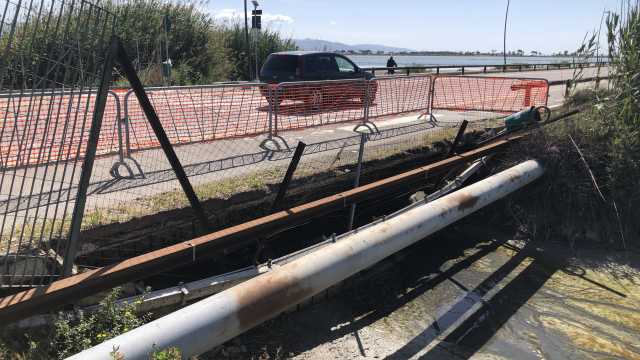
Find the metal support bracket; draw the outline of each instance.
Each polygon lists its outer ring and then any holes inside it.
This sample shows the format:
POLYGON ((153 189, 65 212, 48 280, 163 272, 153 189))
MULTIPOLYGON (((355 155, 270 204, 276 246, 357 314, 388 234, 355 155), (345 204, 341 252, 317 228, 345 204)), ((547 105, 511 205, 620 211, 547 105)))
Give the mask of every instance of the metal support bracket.
MULTIPOLYGON (((362 167, 364 158, 364 150, 366 142, 369 140, 370 136, 375 134, 379 134, 380 132, 377 126, 373 122, 367 121, 354 127, 353 131, 361 135, 360 142, 358 154, 358 159, 356 173, 354 181, 354 188, 357 188, 360 184, 360 180, 362 171, 362 167)), ((353 203, 350 208, 349 218, 348 223, 348 231, 352 231, 355 219, 355 214, 357 205, 353 203)))
POLYGON ((117 55, 116 59, 121 66, 148 120, 175 174, 199 221, 203 231, 205 231, 210 228, 208 220, 203 208, 189 180, 179 159, 176 154, 155 110, 149 99, 143 86, 132 64, 120 39, 117 39, 117 55))
POLYGON ((85 158, 82 164, 81 172, 76 199, 71 220, 69 239, 65 253, 62 272, 64 277, 72 275, 74 265, 77 252, 82 222, 86 204, 87 192, 89 187, 101 129, 109 88, 112 81, 112 71, 114 58, 116 55, 119 41, 116 37, 112 37, 109 48, 105 56, 100 83, 97 95, 90 129, 86 149, 85 158))

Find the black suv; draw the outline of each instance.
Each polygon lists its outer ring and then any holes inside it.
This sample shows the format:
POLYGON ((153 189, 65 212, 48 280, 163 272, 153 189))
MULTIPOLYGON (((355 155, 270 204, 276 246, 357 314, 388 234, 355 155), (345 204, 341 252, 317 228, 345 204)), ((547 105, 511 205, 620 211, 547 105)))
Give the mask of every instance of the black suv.
MULTIPOLYGON (((270 54, 259 73, 261 81, 269 84, 268 88, 261 89, 263 95, 271 104, 277 99, 278 104, 285 100, 301 100, 308 104, 318 106, 323 104, 354 99, 359 99, 364 103, 366 98, 364 81, 347 81, 355 79, 371 80, 374 76, 370 73, 365 72, 346 57, 340 54, 323 52, 291 51, 270 54), (311 82, 315 83, 293 85, 278 89, 277 98, 274 94, 278 84, 285 82, 311 82), (344 82, 336 81, 322 83, 326 80, 345 80, 344 82)), ((377 82, 368 80, 369 88, 369 102, 373 103, 377 90, 377 82)))

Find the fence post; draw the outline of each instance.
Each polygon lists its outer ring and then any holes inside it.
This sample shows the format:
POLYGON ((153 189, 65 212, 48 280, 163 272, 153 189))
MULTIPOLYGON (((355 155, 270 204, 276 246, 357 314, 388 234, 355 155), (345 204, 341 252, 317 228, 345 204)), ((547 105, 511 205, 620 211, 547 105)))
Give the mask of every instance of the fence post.
POLYGON ((122 126, 123 119, 121 115, 121 108, 120 99, 118 95, 113 91, 109 91, 108 94, 113 96, 115 100, 116 106, 116 125, 118 140, 118 153, 119 161, 122 162, 124 161, 125 153, 122 126))
POLYGON ((269 85, 265 85, 267 86, 268 106, 268 128, 269 138, 273 138, 273 110, 275 98, 275 96, 272 91, 272 87, 269 85))
POLYGON ((288 167, 284 177, 278 189, 277 195, 272 205, 271 211, 274 212, 280 209, 282 202, 285 196, 296 169, 303 154, 306 146, 306 144, 300 141, 297 146, 294 153, 291 161, 288 167))
POLYGON ((124 104, 124 116, 122 120, 124 127, 124 131, 125 155, 130 157, 131 152, 130 129, 129 103, 129 98, 133 92, 133 90, 129 90, 125 95, 123 100, 124 104))
POLYGON ((438 78, 438 76, 434 76, 432 77, 431 78, 431 82, 429 91, 428 106, 428 110, 430 119, 432 123, 436 123, 432 120, 435 118, 433 114, 433 105, 435 94, 435 84, 438 78))
POLYGON ((71 221, 68 244, 66 249, 62 267, 62 273, 64 277, 71 275, 76 256, 81 228, 86 202, 87 193, 90 183, 105 108, 109 89, 112 79, 113 60, 117 52, 118 41, 114 35, 111 39, 110 45, 105 57, 99 87, 96 98, 87 144, 85 156, 81 169, 81 173, 78 185, 77 196, 74 205, 71 221))
MULTIPOLYGON (((274 100, 275 106, 274 105, 275 112, 274 110, 273 129, 273 136, 277 136, 278 132, 279 114, 280 99, 279 99, 281 91, 280 90, 280 84, 277 84, 274 90, 275 92, 274 100)), ((282 92, 284 95, 284 90, 282 92)))
POLYGON ((468 124, 468 120, 463 120, 458 131, 454 140, 451 146, 448 156, 449 157, 453 156, 457 152, 457 148, 466 130, 468 124))
POLYGON ((365 97, 365 101, 363 109, 363 121, 364 123, 368 122, 369 114, 369 109, 370 103, 373 101, 370 99, 371 93, 370 95, 370 90, 371 82, 376 80, 372 79, 370 80, 364 79, 363 78, 364 85, 365 97))
MULTIPOLYGON (((354 188, 357 188, 359 186, 362 169, 362 165, 364 152, 364 148, 367 141, 368 135, 364 132, 360 132, 360 142, 358 154, 358 159, 356 172, 354 182, 354 188)), ((350 209, 348 227, 348 231, 351 231, 353 228, 355 217, 356 205, 355 203, 351 205, 350 209)))

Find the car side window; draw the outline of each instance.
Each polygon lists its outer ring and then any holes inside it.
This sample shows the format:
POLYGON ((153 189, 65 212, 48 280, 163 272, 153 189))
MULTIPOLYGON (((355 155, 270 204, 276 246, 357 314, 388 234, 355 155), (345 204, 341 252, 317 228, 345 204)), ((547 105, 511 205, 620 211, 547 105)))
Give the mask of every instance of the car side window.
POLYGON ((356 69, 355 65, 345 58, 339 56, 335 56, 335 60, 340 73, 355 73, 356 69))
POLYGON ((309 68, 309 72, 323 74, 337 73, 338 69, 336 64, 332 56, 328 55, 316 55, 310 57, 307 62, 308 68, 309 68))

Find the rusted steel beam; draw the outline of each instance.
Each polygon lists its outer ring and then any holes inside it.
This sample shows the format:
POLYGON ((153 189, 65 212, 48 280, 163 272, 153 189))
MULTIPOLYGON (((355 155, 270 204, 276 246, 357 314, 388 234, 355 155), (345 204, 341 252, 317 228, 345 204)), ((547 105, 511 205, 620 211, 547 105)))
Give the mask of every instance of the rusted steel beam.
POLYGON ((217 255, 224 255, 269 232, 314 218, 346 207, 353 204, 387 193, 394 188, 414 182, 423 180, 425 175, 502 150, 527 134, 522 132, 510 135, 478 148, 407 172, 302 205, 221 230, 187 241, 122 261, 109 266, 92 270, 54 282, 48 286, 28 290, 0 299, 0 323, 7 323, 21 319, 30 315, 55 309, 70 302, 111 288, 127 282, 136 280, 191 263, 198 257, 217 255))

